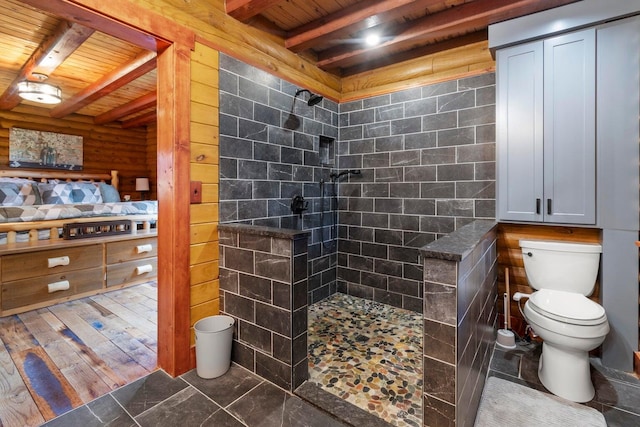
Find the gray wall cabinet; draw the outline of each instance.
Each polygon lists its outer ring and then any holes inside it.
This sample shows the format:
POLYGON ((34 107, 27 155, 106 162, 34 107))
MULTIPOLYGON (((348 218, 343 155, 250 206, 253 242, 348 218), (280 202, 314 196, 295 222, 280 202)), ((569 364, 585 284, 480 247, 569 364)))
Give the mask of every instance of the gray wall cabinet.
POLYGON ((595 73, 596 68, 595 31, 593 28, 502 49, 497 52, 497 80, 498 202, 498 220, 542 222, 568 224, 596 224, 595 154, 595 73))

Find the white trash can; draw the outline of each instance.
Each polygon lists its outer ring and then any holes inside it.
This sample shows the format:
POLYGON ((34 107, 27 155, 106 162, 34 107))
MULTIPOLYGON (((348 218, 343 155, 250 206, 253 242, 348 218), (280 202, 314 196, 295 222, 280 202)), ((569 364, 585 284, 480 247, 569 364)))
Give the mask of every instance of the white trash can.
POLYGON ((204 318, 196 322, 194 326, 196 346, 196 371, 198 376, 202 378, 209 379, 218 377, 226 373, 230 367, 234 320, 232 317, 224 315, 217 315, 204 318))

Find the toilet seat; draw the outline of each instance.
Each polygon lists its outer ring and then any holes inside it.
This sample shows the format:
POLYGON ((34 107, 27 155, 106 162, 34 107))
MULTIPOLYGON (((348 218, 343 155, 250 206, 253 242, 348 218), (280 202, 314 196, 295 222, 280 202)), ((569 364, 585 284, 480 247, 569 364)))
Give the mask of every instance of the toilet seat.
POLYGON ((529 299, 528 303, 531 309, 546 317, 565 323, 577 325, 597 325, 606 321, 606 315, 603 307, 580 294, 562 291, 546 289, 542 289, 532 294, 529 299))

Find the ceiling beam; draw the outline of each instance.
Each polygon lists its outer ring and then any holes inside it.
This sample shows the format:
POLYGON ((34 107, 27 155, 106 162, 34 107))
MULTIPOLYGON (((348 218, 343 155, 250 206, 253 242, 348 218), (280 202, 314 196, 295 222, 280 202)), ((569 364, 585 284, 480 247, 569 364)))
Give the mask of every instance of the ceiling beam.
POLYGON ((280 2, 280 0, 226 0, 225 3, 226 13, 239 21, 245 21, 259 14, 270 7, 280 2))
POLYGON ((130 62, 122 67, 115 70, 101 78, 70 98, 60 104, 50 111, 50 116, 56 118, 61 118, 77 111, 100 98, 108 95, 119 88, 133 81, 156 68, 157 61, 155 52, 144 52, 130 62))
MULTIPOLYGON (((432 14, 411 22, 398 28, 394 33, 386 36, 386 40, 378 46, 373 47, 359 46, 340 46, 328 49, 319 53, 317 65, 321 68, 349 67, 365 59, 369 60, 420 45, 429 44, 452 33, 461 34, 474 31, 479 28, 486 27, 488 24, 574 2, 576 0, 553 0, 542 2, 538 0, 484 0, 474 1, 450 8, 440 12, 432 14)), ((384 33, 381 37, 385 39, 384 33)))
POLYGON ((126 129, 131 128, 143 126, 157 121, 157 111, 151 111, 141 115, 128 120, 122 122, 122 128, 126 129))
POLYGON ((285 47, 295 52, 299 52, 320 44, 330 38, 341 37, 335 33, 343 30, 342 33, 348 32, 352 34, 381 24, 392 20, 404 14, 408 14, 417 10, 422 10, 442 2, 441 0, 378 0, 368 1, 364 0, 352 5, 292 30, 285 42, 285 47))
POLYGON ((157 97, 157 92, 155 91, 149 93, 130 102, 94 117, 94 123, 101 124, 109 123, 130 115, 139 112, 156 105, 157 97))
POLYGON ((486 29, 471 33, 462 36, 423 46, 411 50, 400 52, 394 54, 381 57, 376 60, 369 61, 365 63, 358 64, 351 67, 341 69, 342 76, 346 77, 399 63, 449 50, 466 46, 483 41, 488 40, 488 31, 486 29))
POLYGON ((0 109, 10 110, 18 105, 21 101, 18 92, 17 83, 26 79, 30 79, 33 73, 40 73, 48 76, 85 41, 96 31, 75 23, 71 23, 63 20, 59 24, 55 31, 48 37, 44 39, 21 68, 18 74, 0 97, 0 109))

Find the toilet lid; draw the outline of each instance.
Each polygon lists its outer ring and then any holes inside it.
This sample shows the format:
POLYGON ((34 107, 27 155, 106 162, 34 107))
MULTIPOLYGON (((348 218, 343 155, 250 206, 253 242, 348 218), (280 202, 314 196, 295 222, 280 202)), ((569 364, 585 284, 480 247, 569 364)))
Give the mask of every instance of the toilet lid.
POLYGON ((602 322, 606 318, 605 311, 603 307, 580 294, 556 290, 542 289, 532 294, 529 301, 533 309, 551 318, 568 323, 582 325, 597 324, 602 322))

